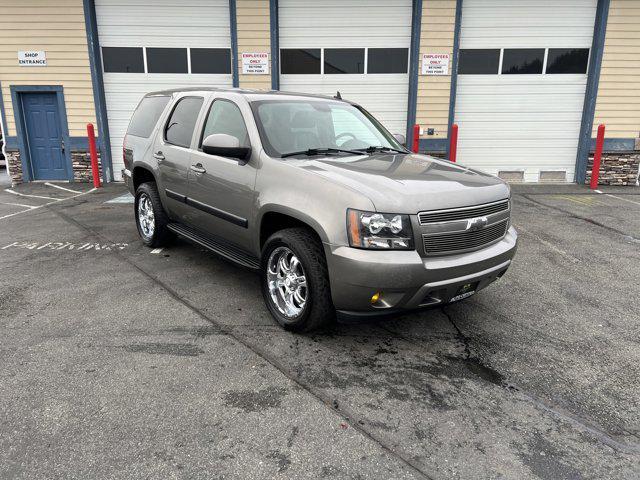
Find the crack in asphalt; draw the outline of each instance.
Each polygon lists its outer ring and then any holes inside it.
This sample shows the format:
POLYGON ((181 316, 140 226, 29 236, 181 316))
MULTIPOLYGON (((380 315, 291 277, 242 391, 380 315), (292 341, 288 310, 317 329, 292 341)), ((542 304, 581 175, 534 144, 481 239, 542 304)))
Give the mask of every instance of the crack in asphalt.
MULTIPOLYGON (((221 323, 211 318, 170 286, 146 271, 120 251, 114 251, 114 255, 133 267, 154 283, 160 286, 173 298, 184 305, 199 317, 218 328, 224 334, 230 337, 263 359, 279 371, 288 379, 310 394, 343 420, 347 422, 358 432, 378 445, 389 454, 401 462, 410 470, 419 476, 428 480, 436 480, 433 475, 425 471, 423 467, 411 458, 386 442, 375 433, 366 428, 366 421, 359 418, 351 409, 341 406, 337 400, 303 379, 296 373, 292 372, 275 356, 263 348, 247 341, 235 332, 233 327, 221 323)), ((80 222, 61 211, 46 206, 46 209, 57 215, 68 223, 72 224, 85 231, 96 238, 108 240, 105 236, 97 232, 87 225, 80 222)))

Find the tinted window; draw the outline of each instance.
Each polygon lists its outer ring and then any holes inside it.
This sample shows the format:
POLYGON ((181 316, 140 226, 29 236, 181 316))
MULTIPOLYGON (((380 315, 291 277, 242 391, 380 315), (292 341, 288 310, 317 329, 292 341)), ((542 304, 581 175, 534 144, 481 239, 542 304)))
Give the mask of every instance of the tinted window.
POLYGON ((324 49, 324 74, 360 74, 364 73, 364 49, 324 49))
POLYGON ((407 73, 408 69, 408 49, 404 48, 368 48, 368 60, 367 73, 407 73))
POLYGON ((197 97, 186 97, 178 101, 165 127, 165 138, 168 143, 184 147, 190 147, 191 140, 196 122, 203 102, 203 98, 197 97))
POLYGON ((249 146, 249 142, 248 135, 244 120, 238 107, 233 103, 226 100, 216 100, 213 103, 208 114, 200 141, 200 145, 207 136, 214 134, 225 134, 230 135, 238 139, 241 146, 249 146))
POLYGON ((126 134, 142 137, 149 137, 154 128, 156 123, 170 99, 170 97, 162 96, 152 96, 143 98, 133 115, 128 129, 126 134))
POLYGON ((281 49, 281 74, 320 74, 320 49, 281 49))
POLYGON ((191 73, 214 74, 226 74, 231 73, 231 66, 230 49, 197 48, 190 48, 191 62, 191 73))
POLYGON ((144 73, 144 68, 143 49, 135 47, 102 47, 102 53, 104 69, 105 72, 144 73))
POLYGON ((587 72, 589 53, 589 49, 549 49, 547 63, 546 73, 551 74, 570 74, 572 73, 583 74, 587 72))
POLYGON ((147 69, 148 73, 188 73, 187 60, 187 52, 186 48, 146 48, 147 60, 147 69))
POLYGON ((503 54, 502 73, 505 74, 541 74, 542 72, 544 55, 545 49, 505 49, 503 54))
POLYGON ((462 49, 459 51, 458 68, 458 74, 498 74, 500 51, 499 49, 462 49))

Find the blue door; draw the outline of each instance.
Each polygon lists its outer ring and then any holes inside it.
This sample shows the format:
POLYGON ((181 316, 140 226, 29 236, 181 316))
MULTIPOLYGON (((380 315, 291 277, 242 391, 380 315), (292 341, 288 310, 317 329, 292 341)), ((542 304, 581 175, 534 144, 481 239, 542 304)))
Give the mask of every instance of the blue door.
POLYGON ((56 93, 48 92, 37 93, 21 93, 22 102, 30 159, 34 180, 59 180, 68 179, 66 160, 64 150, 59 108, 56 93))

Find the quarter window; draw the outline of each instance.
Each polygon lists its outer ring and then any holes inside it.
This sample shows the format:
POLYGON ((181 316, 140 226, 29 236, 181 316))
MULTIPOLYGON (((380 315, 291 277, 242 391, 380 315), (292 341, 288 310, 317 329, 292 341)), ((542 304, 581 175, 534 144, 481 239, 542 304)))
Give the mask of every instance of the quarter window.
POLYGON ((397 73, 407 73, 408 69, 408 49, 404 48, 369 48, 368 50, 367 73, 374 74, 397 73))
POLYGON ((503 55, 502 70, 502 74, 542 74, 544 55, 545 49, 505 49, 503 55))
POLYGON ((556 49, 550 48, 548 55, 546 73, 549 74, 585 74, 587 70, 589 54, 589 49, 556 49))
POLYGON ((321 74, 321 69, 320 58, 321 56, 320 49, 281 49, 281 74, 321 74))
POLYGON ((147 60, 147 69, 148 73, 188 73, 187 56, 187 52, 186 48, 146 48, 147 60))
POLYGON ((102 47, 103 66, 105 72, 132 73, 144 73, 144 66, 143 49, 138 47, 102 47))
POLYGON ((188 148, 190 146, 195 126, 203 101, 203 97, 184 97, 178 101, 165 127, 165 140, 169 143, 179 146, 188 148))
POLYGON ((324 49, 324 74, 364 74, 364 49, 354 49, 346 48, 344 49, 324 49))
POLYGON ((458 70, 458 74, 498 74, 499 69, 500 49, 462 49, 459 51, 458 70))
POLYGON ((237 105, 227 100, 218 99, 214 101, 209 111, 199 144, 200 147, 204 139, 208 136, 214 134, 226 134, 234 137, 238 139, 241 146, 249 146, 249 141, 246 126, 241 112, 237 105))
POLYGON ((200 48, 190 48, 191 64, 191 73, 198 74, 227 74, 231 73, 231 63, 230 50, 228 49, 200 48))
POLYGON ((133 115, 126 135, 132 135, 140 137, 148 138, 153 130, 159 118, 171 98, 167 96, 152 96, 143 98, 133 115))

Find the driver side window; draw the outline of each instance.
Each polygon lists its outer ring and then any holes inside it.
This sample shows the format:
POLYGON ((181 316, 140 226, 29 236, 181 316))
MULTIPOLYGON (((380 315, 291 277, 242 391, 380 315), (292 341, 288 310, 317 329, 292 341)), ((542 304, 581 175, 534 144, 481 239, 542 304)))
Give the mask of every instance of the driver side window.
POLYGON ((346 142, 355 138, 370 145, 379 145, 380 141, 376 136, 361 120, 356 117, 349 111, 343 109, 333 108, 331 112, 334 131, 337 145, 341 146, 346 142))
POLYGON ((216 99, 212 104, 205 123, 200 141, 200 147, 203 140, 208 136, 214 134, 226 134, 234 137, 238 139, 241 147, 250 147, 248 135, 245 123, 239 108, 233 102, 223 99, 216 99))

